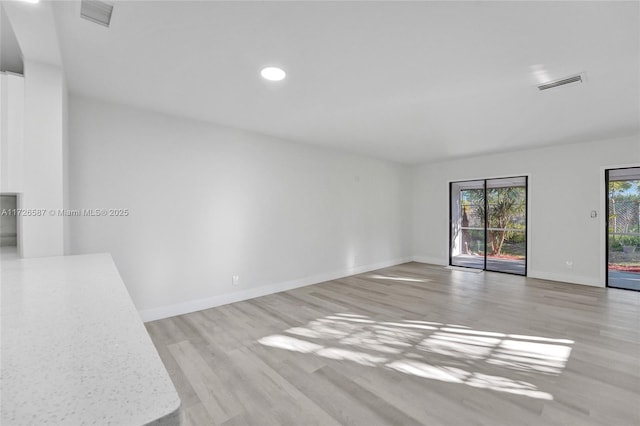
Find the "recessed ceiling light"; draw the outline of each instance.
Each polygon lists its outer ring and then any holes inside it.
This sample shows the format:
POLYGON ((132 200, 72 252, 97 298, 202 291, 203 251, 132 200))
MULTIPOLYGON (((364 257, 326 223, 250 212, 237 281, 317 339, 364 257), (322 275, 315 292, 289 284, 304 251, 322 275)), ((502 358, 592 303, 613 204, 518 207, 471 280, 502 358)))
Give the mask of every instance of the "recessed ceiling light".
POLYGON ((285 71, 280 68, 274 67, 266 67, 261 70, 261 76, 265 79, 271 81, 279 81, 283 80, 286 76, 285 71))

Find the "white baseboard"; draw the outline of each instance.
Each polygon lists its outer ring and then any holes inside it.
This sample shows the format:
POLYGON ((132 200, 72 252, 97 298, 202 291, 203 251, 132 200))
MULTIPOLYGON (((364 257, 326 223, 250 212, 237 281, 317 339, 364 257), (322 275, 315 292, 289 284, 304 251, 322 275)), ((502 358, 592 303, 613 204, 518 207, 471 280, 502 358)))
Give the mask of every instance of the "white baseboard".
MULTIPOLYGON (((597 287, 605 287, 604 283, 599 279, 590 277, 550 273, 542 271, 528 270, 527 275, 528 277, 553 281, 597 287)), ((412 260, 416 262, 438 265, 444 266, 448 266, 448 259, 428 256, 413 256, 412 260)))
POLYGON ((601 287, 605 287, 604 283, 599 280, 592 277, 584 277, 572 275, 561 274, 544 272, 542 271, 529 270, 527 274, 528 277, 553 281, 584 285, 588 286, 601 287))
MULTIPOLYGON (((447 259, 427 256, 411 256, 413 257, 400 258, 382 262, 311 276, 279 283, 260 286, 235 292, 218 295, 207 298, 192 300, 171 305, 154 308, 139 310, 139 314, 144 322, 152 321, 179 315, 246 300, 319 283, 392 266, 412 261, 434 265, 447 266, 447 259)), ((528 270, 528 277, 604 288, 604 284, 593 278, 551 273, 540 271, 528 270)))
POLYGON ((289 281, 279 283, 260 286, 231 293, 222 294, 207 298, 192 300, 171 305, 154 308, 139 310, 139 315, 144 322, 152 321, 202 310, 214 307, 242 301, 319 283, 379 269, 409 262, 413 259, 410 257, 406 257, 373 264, 359 266, 338 271, 311 276, 289 281))
POLYGON ((447 266, 448 264, 448 259, 428 256, 412 256, 412 261, 421 263, 434 264, 432 265, 447 266))

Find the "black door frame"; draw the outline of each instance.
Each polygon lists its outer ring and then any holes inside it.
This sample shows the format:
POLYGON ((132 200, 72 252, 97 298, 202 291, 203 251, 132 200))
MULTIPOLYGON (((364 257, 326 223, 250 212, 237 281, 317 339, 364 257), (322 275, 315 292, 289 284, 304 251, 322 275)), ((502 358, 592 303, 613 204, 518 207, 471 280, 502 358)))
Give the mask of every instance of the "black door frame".
POLYGON ((639 289, 635 289, 622 287, 609 286, 609 219, 610 215, 609 204, 609 185, 610 181, 609 179, 610 171, 630 169, 635 169, 640 167, 638 166, 631 166, 627 167, 619 167, 609 168, 605 169, 605 218, 604 222, 605 230, 605 288, 611 288, 620 289, 630 291, 640 291, 639 289))

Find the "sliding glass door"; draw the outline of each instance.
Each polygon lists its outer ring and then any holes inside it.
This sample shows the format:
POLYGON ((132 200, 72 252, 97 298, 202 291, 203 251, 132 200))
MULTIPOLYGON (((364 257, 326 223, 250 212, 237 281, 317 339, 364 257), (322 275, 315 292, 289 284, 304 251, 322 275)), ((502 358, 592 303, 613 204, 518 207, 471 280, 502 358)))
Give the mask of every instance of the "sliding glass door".
POLYGON ((640 290, 640 167, 606 170, 607 198, 607 286, 611 287, 634 290, 640 290))
POLYGON ((456 182, 450 183, 450 222, 451 226, 450 241, 450 265, 523 275, 526 275, 527 177, 515 177, 456 182))

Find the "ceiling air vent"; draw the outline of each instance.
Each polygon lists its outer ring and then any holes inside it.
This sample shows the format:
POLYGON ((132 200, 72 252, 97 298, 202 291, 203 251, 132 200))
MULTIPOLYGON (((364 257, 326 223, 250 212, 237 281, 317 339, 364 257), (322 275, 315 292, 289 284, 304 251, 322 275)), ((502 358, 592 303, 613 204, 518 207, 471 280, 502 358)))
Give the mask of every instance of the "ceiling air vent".
POLYGON ((82 18, 104 26, 109 28, 113 9, 113 5, 99 0, 81 0, 81 9, 80 13, 82 18))
POLYGON ((583 79, 581 74, 553 81, 539 85, 538 88, 540 91, 558 87, 564 85, 574 83, 582 83, 583 79))

